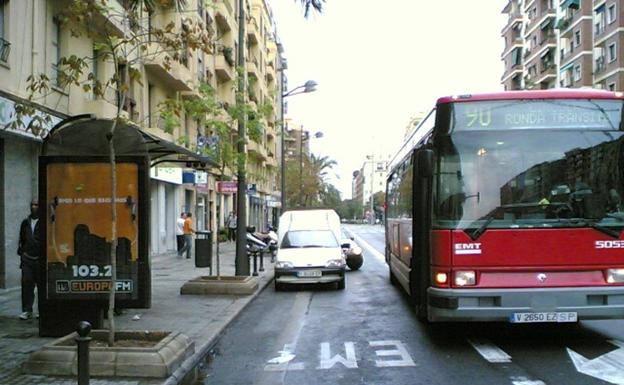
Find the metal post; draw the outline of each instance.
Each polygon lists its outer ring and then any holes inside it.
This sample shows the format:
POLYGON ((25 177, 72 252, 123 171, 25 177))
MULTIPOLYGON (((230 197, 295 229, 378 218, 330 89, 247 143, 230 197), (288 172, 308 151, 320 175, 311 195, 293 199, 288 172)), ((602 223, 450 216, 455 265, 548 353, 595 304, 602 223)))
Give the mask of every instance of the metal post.
POLYGON ((258 276, 257 261, 258 256, 258 252, 254 252, 253 255, 253 276, 258 276))
POLYGON ((90 381, 89 362, 89 344, 92 338, 87 336, 91 330, 91 324, 86 321, 80 321, 77 326, 76 332, 77 330, 78 335, 75 339, 77 346, 77 363, 78 385, 89 385, 90 381))
POLYGON ((259 270, 260 272, 264 272, 265 270, 263 264, 264 253, 262 250, 260 253, 260 266, 259 270))
POLYGON ((375 224, 374 200, 374 191, 373 193, 374 187, 374 165, 375 167, 374 158, 374 154, 372 154, 371 157, 371 183, 370 200, 371 220, 371 224, 375 224))
MULTIPOLYGON (((285 211, 286 205, 285 176, 286 178, 285 155, 285 133, 284 110, 284 69, 282 68, 280 72, 280 97, 281 109, 280 113, 281 115, 280 119, 281 123, 281 176, 280 180, 281 184, 281 202, 280 215, 285 211)), ((280 63, 280 67, 282 66, 280 63)))
MULTIPOLYGON (((246 194, 246 164, 245 160, 246 152, 246 142, 245 121, 246 117, 244 115, 239 117, 238 122, 238 154, 241 155, 238 160, 237 175, 238 180, 237 191, 237 227, 236 248, 235 275, 240 276, 248 276, 250 272, 249 265, 249 261, 246 250, 246 229, 247 225, 246 194)), ((246 21, 244 0, 239 0, 238 54, 237 61, 238 66, 237 71, 239 74, 237 94, 237 103, 241 106, 245 101, 246 72, 245 63, 245 25, 246 21)))
POLYGON ((302 155, 303 147, 303 126, 301 126, 300 129, 300 133, 299 160, 299 185, 300 189, 299 194, 299 206, 303 208, 303 180, 302 176, 303 160, 303 153, 302 155))

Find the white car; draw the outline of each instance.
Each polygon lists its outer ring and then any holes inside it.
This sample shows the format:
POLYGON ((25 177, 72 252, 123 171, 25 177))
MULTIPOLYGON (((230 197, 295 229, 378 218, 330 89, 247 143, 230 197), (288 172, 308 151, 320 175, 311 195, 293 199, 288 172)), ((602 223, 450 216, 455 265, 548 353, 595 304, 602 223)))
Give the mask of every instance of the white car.
POLYGON ((312 284, 337 283, 338 289, 345 289, 345 272, 346 260, 339 241, 340 229, 340 222, 337 214, 332 210, 295 210, 284 213, 280 219, 279 232, 279 245, 275 267, 275 289, 280 290, 289 284, 312 284))

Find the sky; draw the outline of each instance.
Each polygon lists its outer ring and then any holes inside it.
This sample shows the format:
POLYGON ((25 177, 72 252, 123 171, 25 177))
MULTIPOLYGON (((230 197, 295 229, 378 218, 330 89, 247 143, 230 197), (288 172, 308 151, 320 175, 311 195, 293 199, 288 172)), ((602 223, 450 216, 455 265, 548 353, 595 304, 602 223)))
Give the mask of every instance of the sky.
POLYGON ((288 90, 314 79, 318 84, 316 92, 289 97, 287 117, 302 125, 306 130, 323 132, 324 136, 311 142, 311 152, 328 156, 338 162, 330 181, 341 191, 343 199, 351 198, 352 171, 360 169, 368 154, 378 158, 394 154, 402 143, 405 130, 412 116, 432 109, 439 96, 503 90, 500 81, 504 68, 501 58, 504 42, 500 33, 507 20, 501 12, 507 0, 327 0, 323 12, 305 19, 299 0, 269 0, 288 63, 288 90))

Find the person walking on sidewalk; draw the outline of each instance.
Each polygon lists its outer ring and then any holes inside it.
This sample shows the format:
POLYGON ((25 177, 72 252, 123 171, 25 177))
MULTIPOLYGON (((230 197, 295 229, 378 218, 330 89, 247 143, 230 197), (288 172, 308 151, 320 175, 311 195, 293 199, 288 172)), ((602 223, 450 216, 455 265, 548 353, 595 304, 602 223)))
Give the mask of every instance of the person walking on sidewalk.
POLYGON ((236 238, 237 221, 237 217, 234 212, 230 212, 227 222, 228 232, 228 240, 233 242, 236 238))
POLYGON ((186 253, 186 259, 190 259, 192 250, 193 234, 195 231, 193 227, 192 214, 191 212, 186 213, 186 218, 184 222, 183 230, 184 234, 184 239, 185 243, 180 253, 179 254, 180 256, 186 253))
POLYGON ((182 212, 176 221, 176 233, 177 251, 179 256, 181 256, 181 251, 184 246, 184 225, 186 217, 186 213, 182 212))
POLYGON ((32 200, 30 207, 30 215, 21 222, 20 229, 17 254, 20 256, 20 267, 22 271, 21 284, 21 288, 22 312, 18 318, 25 320, 32 318, 35 288, 38 284, 40 273, 40 259, 43 255, 42 242, 42 235, 39 219, 38 201, 32 200))

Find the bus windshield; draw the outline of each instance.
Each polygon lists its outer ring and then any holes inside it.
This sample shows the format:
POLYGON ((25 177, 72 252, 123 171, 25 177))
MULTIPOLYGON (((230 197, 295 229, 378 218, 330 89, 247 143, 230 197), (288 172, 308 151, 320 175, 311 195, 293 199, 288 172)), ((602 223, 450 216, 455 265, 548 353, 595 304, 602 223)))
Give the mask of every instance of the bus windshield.
POLYGON ((454 104, 448 127, 450 134, 437 137, 435 141, 438 156, 434 179, 434 228, 457 228, 478 233, 487 228, 518 228, 591 226, 616 237, 624 226, 624 133, 621 129, 622 102, 610 100, 520 100, 516 101, 470 102, 454 104))

